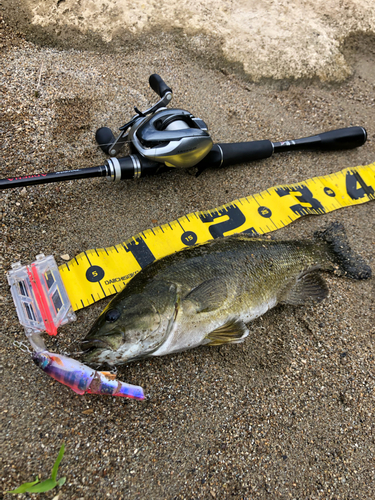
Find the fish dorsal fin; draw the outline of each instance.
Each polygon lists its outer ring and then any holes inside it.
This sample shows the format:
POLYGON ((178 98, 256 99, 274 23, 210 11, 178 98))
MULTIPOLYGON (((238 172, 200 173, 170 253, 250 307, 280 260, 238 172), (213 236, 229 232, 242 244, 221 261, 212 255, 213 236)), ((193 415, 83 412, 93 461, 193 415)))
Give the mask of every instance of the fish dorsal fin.
POLYGON ((184 299, 193 302, 197 306, 196 311, 197 313, 213 311, 219 308, 223 303, 227 297, 227 287, 225 281, 219 278, 212 278, 202 283, 191 291, 184 299))
POLYGON ((328 293, 327 285, 324 279, 317 273, 309 273, 303 275, 294 282, 289 284, 287 288, 283 292, 279 302, 294 305, 303 305, 309 300, 320 301, 327 297, 328 293))
POLYGON ((206 345, 214 346, 229 343, 238 343, 243 341, 247 336, 249 332, 245 324, 240 320, 233 320, 235 319, 229 321, 220 327, 216 329, 209 333, 206 337, 209 341, 206 345))

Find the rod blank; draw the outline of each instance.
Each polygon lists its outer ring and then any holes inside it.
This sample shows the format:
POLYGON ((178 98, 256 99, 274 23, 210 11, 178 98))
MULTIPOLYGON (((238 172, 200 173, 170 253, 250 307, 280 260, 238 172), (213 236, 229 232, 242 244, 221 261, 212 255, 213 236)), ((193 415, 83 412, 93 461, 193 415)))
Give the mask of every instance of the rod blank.
POLYGON ((42 174, 35 174, 31 175, 10 177, 5 179, 0 179, 0 189, 17 188, 26 186, 72 180, 89 178, 107 176, 107 168, 104 164, 100 166, 79 169, 68 171, 54 172, 42 174))

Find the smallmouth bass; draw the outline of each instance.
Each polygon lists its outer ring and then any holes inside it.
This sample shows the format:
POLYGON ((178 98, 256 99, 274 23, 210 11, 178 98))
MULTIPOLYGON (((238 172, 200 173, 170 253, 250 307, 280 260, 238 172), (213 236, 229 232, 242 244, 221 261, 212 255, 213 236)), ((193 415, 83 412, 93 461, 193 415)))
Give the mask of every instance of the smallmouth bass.
POLYGON ((326 230, 314 233, 314 239, 305 241, 291 240, 271 240, 240 234, 216 239, 208 243, 188 248, 154 262, 139 272, 103 311, 81 344, 84 362, 96 365, 104 364, 118 365, 143 358, 168 354, 204 345, 217 345, 242 342, 250 332, 246 324, 280 303, 302 305, 310 300, 321 301, 328 295, 327 285, 318 271, 328 271, 355 279, 367 279, 371 277, 371 268, 351 250, 343 226, 338 223, 333 223, 326 230))

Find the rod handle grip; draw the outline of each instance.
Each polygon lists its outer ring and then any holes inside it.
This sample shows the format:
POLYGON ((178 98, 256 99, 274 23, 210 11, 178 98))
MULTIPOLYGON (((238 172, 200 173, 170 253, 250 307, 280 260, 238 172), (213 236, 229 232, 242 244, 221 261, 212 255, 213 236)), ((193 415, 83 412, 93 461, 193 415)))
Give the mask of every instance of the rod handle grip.
POLYGON ((198 170, 198 176, 207 168, 215 168, 222 167, 268 158, 273 154, 273 145, 271 141, 267 140, 263 140, 259 141, 255 141, 238 143, 223 143, 215 144, 207 155, 195 166, 198 170))
POLYGON ((230 143, 218 144, 222 152, 223 160, 221 166, 226 166, 258 160, 264 159, 270 157, 273 153, 273 145, 271 141, 267 140, 262 140, 258 141, 254 141, 237 143, 230 143))
POLYGON ((320 145, 319 149, 323 151, 330 151, 339 150, 350 149, 362 146, 366 142, 367 138, 367 133, 364 127, 355 126, 354 127, 350 127, 331 131, 319 134, 320 140, 320 145))

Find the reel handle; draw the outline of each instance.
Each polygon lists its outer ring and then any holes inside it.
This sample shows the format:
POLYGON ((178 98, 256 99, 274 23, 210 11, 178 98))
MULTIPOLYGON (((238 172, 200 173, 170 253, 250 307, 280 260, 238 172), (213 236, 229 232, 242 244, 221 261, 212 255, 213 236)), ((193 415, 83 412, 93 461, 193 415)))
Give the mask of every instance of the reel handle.
POLYGON ((146 115, 155 113, 159 109, 168 105, 172 98, 172 90, 163 80, 159 75, 154 74, 149 77, 149 82, 151 87, 161 98, 154 106, 144 111, 137 110, 137 107, 134 108, 137 114, 128 122, 120 128, 120 135, 116 138, 111 129, 104 127, 99 128, 96 132, 96 141, 104 153, 113 157, 118 154, 125 142, 127 142, 128 130, 140 119, 145 117, 146 115))
POLYGON ((162 98, 163 98, 168 91, 172 94, 172 90, 163 80, 158 74, 152 74, 149 78, 149 83, 152 89, 162 98))

